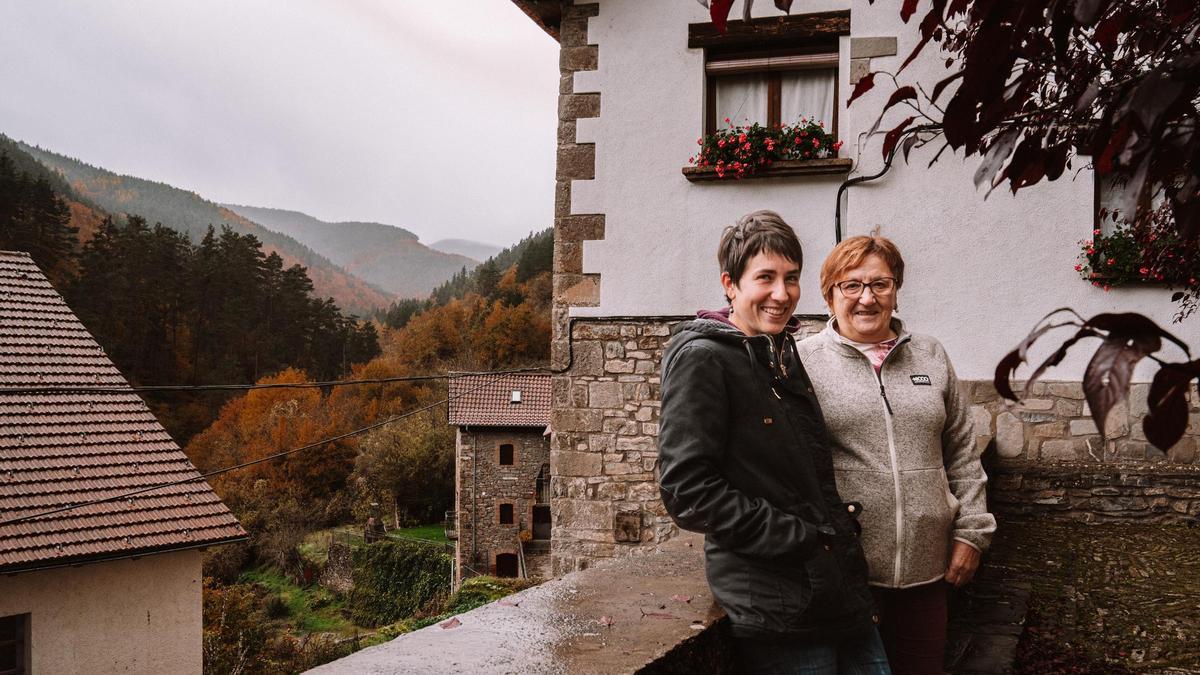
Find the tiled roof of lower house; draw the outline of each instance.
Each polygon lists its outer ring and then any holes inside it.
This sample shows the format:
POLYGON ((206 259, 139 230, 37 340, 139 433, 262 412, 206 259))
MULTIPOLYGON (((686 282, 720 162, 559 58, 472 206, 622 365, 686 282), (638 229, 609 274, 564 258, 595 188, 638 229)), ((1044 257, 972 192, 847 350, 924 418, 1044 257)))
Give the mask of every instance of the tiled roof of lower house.
POLYGON ((449 424, 457 426, 465 425, 488 426, 533 426, 544 427, 549 424, 551 405, 551 381, 549 375, 530 373, 492 375, 470 375, 451 377, 449 385, 449 424), (514 391, 520 391, 520 403, 512 403, 514 391))
MULTIPOLYGON (((145 487, 200 476, 197 470, 133 390, 101 393, 4 393, 3 388, 48 388, 76 386, 129 388, 128 383, 27 253, 0 252, 0 523, 41 512, 130 492, 145 487)), ((109 501, 17 523, 0 524, 0 573, 11 572, 230 542, 248 536, 204 479, 115 501, 109 501)))

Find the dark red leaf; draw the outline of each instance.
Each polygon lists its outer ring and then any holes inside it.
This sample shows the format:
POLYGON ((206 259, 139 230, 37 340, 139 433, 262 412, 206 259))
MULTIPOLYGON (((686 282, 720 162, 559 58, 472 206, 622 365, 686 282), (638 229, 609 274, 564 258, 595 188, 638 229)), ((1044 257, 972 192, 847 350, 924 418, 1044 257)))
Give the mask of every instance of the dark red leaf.
POLYGON ((947 10, 946 15, 949 18, 959 14, 965 14, 969 5, 972 0, 952 0, 947 10))
POLYGON ((910 116, 904 120, 885 135, 882 151, 885 159, 890 155, 904 130, 914 121, 915 117, 910 116))
POLYGON ((903 86, 895 90, 883 108, 883 112, 887 110, 898 103, 905 100, 914 100, 918 98, 914 87, 910 86, 903 86))
POLYGON ((711 0, 709 7, 711 20, 718 32, 724 34, 726 30, 728 15, 732 7, 734 0, 711 0))
POLYGON ((909 155, 911 148, 917 144, 920 140, 919 134, 912 134, 901 143, 901 148, 906 164, 908 161, 909 155))
POLYGON ((1183 298, 1185 294, 1182 292, 1178 291, 1173 293, 1171 297, 1171 303, 1177 302, 1183 298))
POLYGON ((1013 127, 1002 132, 992 141, 987 150, 974 175, 974 183, 976 188, 985 183, 991 185, 996 172, 1000 169, 1011 154, 1016 142, 1020 135, 1020 129, 1013 127))
MULTIPOLYGON (((961 70, 937 82, 932 90, 931 101, 936 102, 940 95, 949 84, 965 75, 965 70, 961 70)), ((948 67, 950 62, 948 61, 948 67)))
POLYGON ((918 0, 904 0, 900 13, 900 16, 903 22, 907 23, 916 10, 918 4, 918 0))
POLYGON ((847 101, 848 107, 856 99, 871 89, 874 85, 875 72, 869 72, 860 79, 856 84, 851 96, 847 101))
POLYGON ((1023 361, 1017 349, 1013 350, 1006 355, 997 365, 993 381, 993 385, 1001 396, 1009 400, 1015 401, 1019 400, 1017 396, 1013 391, 1011 387, 1011 377, 1023 361))
POLYGON ((1140 314, 1134 313, 1104 313, 1093 316, 1086 321, 1085 326, 1100 329, 1148 344, 1158 344, 1151 351, 1157 351, 1161 343, 1159 338, 1166 338, 1175 344, 1186 354, 1190 356, 1190 351, 1187 345, 1177 337, 1160 327, 1152 320, 1140 314))
POLYGON ((1046 154, 1045 165, 1045 175, 1048 180, 1053 181, 1060 177, 1065 169, 1067 161, 1071 148, 1071 143, 1063 143, 1048 150, 1046 154))
POLYGON ((1083 384, 1084 393, 1097 427, 1103 433, 1108 415, 1112 407, 1126 399, 1133 370, 1138 362, 1161 346, 1161 341, 1156 337, 1145 340, 1131 339, 1116 333, 1109 333, 1093 356, 1084 373, 1083 384))
POLYGON ((1081 328, 1074 336, 1066 341, 1053 353, 1035 369, 1027 381, 1024 393, 1028 394, 1033 385, 1048 368, 1058 365, 1063 359, 1069 349, 1080 340, 1087 337, 1099 337, 1099 334, 1092 330, 1087 328, 1081 328))
POLYGON ((790 9, 793 0, 775 0, 775 6, 780 10, 786 13, 790 13, 790 9))
POLYGON ((924 48, 932 38, 936 30, 940 25, 940 12, 936 7, 928 12, 924 17, 919 27, 921 38, 917 44, 896 73, 897 75, 905 69, 916 57, 924 48))
POLYGON ((1148 441, 1163 451, 1168 450, 1181 438, 1186 429, 1188 421, 1188 409, 1186 394, 1189 382, 1194 376, 1198 361, 1187 364, 1168 364, 1161 368, 1152 381, 1147 401, 1148 412, 1143 421, 1143 430, 1148 441))
POLYGON ((1076 0, 1075 5, 1074 16, 1076 21, 1085 26, 1089 26, 1094 23, 1108 3, 1108 0, 1076 0))

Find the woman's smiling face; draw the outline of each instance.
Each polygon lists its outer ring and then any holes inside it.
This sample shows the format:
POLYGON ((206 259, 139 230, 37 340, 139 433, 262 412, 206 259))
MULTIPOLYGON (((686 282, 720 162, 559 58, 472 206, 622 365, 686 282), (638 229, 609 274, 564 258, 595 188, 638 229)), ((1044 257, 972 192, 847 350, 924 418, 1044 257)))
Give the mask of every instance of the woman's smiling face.
POLYGON ((723 273, 721 279, 733 310, 730 318, 734 325, 748 336, 764 334, 774 335, 782 332, 792 316, 800 298, 800 264, 772 252, 760 252, 748 262, 740 279, 734 282, 728 273, 723 273))
MULTIPOLYGON (((858 297, 849 298, 836 286, 832 293, 832 306, 838 332, 845 337, 856 342, 871 343, 883 341, 891 337, 891 320, 896 302, 896 288, 886 294, 877 296, 867 286, 858 297)), ((860 265, 845 272, 836 282, 855 280, 867 284, 880 279, 893 277, 893 272, 880 255, 872 254, 865 257, 860 265)))

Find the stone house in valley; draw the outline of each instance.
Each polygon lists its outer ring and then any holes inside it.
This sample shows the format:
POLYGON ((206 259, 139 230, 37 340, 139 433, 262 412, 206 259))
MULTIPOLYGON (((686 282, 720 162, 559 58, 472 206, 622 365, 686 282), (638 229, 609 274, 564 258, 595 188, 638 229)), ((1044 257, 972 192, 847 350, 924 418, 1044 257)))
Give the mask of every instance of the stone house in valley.
POLYGON ((200 673, 202 668, 201 549, 247 539, 247 534, 203 478, 111 501, 94 502, 154 485, 198 478, 198 472, 137 394, 130 390, 125 379, 26 253, 0 252, 0 673, 200 673), (105 392, 70 391, 71 387, 115 388, 105 392), (26 520, 18 519, 81 504, 76 508, 26 520))
POLYGON ((463 579, 483 573, 503 577, 546 577, 550 551, 552 516, 550 500, 550 447, 547 432, 550 414, 550 378, 545 374, 519 373, 498 375, 468 375, 451 378, 449 389, 449 423, 456 427, 455 462, 455 515, 447 521, 456 540, 454 578, 455 588, 463 579))
MULTIPOLYGON (((1182 441, 1164 454, 1147 443, 1141 427, 1151 367, 1138 367, 1129 405, 1112 415, 1109 429, 1097 430, 1089 418, 1079 380, 1091 351, 1081 344, 1021 408, 1004 405, 990 384, 996 363, 1050 310, 1069 305, 1086 317, 1103 312, 1140 311, 1194 345, 1200 341, 1196 320, 1170 327, 1175 308, 1162 286, 1094 288, 1074 270, 1082 240, 1090 239, 1105 195, 1103 182, 1087 167, 1013 195, 1000 188, 987 197, 971 183, 979 159, 946 153, 928 169, 937 144, 916 151, 879 178, 848 187, 847 180, 882 170, 881 135, 867 134, 892 89, 880 85, 847 107, 852 86, 869 71, 896 71, 917 40, 915 27, 901 23, 896 6, 857 0, 797 0, 786 17, 769 2, 755 2, 752 21, 733 20, 721 35, 699 2, 627 0, 512 0, 561 45, 555 216, 553 358, 550 463, 553 474, 553 564, 556 575, 582 568, 597 559, 630 555, 657 546, 677 533, 659 499, 655 481, 661 356, 672 326, 700 309, 723 305, 714 253, 721 229, 750 210, 777 210, 798 232, 806 255, 799 312, 807 331, 819 330, 829 315, 818 288, 819 265, 839 238, 880 230, 899 245, 908 266, 898 314, 910 330, 935 336, 945 345, 972 402, 976 437, 991 467, 993 500, 1002 511, 1038 509, 1086 519, 1122 518, 1149 522, 1200 516, 1197 476, 1197 407, 1192 398, 1193 423, 1182 441), (820 119, 843 145, 833 156, 776 166, 744 180, 725 180, 689 165, 699 138, 724 121, 792 122, 801 117, 820 119)), ((933 83, 945 76, 945 67, 936 49, 927 50, 905 70, 905 82, 933 83)), ((904 115, 896 108, 879 127, 888 130, 904 115)))

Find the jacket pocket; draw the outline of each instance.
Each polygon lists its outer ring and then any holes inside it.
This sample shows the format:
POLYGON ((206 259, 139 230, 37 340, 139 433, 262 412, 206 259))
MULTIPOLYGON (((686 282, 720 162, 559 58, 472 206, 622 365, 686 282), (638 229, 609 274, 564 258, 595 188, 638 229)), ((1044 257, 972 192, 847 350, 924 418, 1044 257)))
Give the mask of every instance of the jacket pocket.
POLYGON ((904 586, 931 581, 944 573, 947 565, 952 523, 958 506, 949 490, 943 467, 926 469, 907 471, 901 474, 902 485, 904 530, 901 539, 903 562, 899 583, 904 586))

